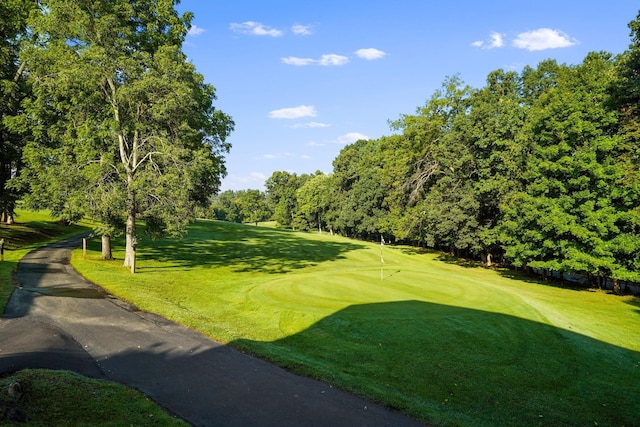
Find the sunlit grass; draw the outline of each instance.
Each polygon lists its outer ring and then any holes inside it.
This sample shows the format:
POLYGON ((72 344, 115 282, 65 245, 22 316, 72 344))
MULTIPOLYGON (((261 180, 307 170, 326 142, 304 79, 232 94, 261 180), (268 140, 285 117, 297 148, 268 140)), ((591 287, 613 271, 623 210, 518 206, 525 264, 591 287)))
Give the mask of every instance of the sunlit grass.
POLYGON ((182 240, 142 240, 138 248, 139 273, 132 275, 122 267, 122 250, 115 250, 116 262, 99 261, 99 242, 91 242, 89 258, 83 261, 80 251, 74 252, 73 265, 90 279, 101 284, 111 292, 145 309, 165 316, 239 348, 260 355, 294 371, 322 379, 435 424, 490 425, 631 425, 636 422, 636 397, 640 391, 640 303, 634 297, 618 297, 599 292, 569 290, 511 278, 507 274, 478 267, 457 265, 434 253, 421 254, 409 248, 376 245, 332 236, 300 233, 220 222, 199 221, 182 240))

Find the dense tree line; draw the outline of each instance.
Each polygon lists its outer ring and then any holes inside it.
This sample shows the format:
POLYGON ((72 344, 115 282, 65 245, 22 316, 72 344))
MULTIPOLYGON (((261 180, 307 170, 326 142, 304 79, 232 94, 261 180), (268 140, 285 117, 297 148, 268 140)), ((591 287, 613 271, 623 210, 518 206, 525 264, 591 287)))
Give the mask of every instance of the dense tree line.
POLYGON ((334 232, 363 239, 395 241, 444 250, 462 256, 550 272, 580 272, 595 280, 640 281, 640 55, 640 16, 630 24, 632 41, 629 50, 616 57, 604 52, 590 53, 579 65, 565 65, 549 59, 534 67, 526 67, 520 72, 497 70, 488 74, 485 86, 477 89, 465 85, 457 76, 451 77, 413 114, 402 115, 390 124, 397 133, 374 140, 362 140, 345 147, 333 162, 333 173, 302 176, 277 171, 267 180, 265 197, 274 219, 285 227, 334 232))

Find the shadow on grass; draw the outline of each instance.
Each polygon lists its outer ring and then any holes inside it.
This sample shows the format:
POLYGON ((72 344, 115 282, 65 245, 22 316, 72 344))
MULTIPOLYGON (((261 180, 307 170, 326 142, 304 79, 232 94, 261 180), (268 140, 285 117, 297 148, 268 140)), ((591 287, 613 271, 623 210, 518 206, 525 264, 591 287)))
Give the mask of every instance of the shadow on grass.
POLYGON ((596 292, 597 290, 585 284, 564 280, 554 277, 548 277, 545 281, 540 274, 530 273, 524 271, 507 268, 502 268, 497 270, 500 275, 504 277, 532 284, 535 284, 552 287, 577 291, 588 292, 596 292))
POLYGON ((351 306, 323 319, 302 332, 273 342, 235 341, 232 345, 267 358, 297 373, 313 376, 431 423, 453 425, 537 425, 543 420, 545 425, 634 425, 637 421, 637 397, 640 390, 640 353, 612 345, 569 331, 507 315, 416 301, 397 302, 351 306))
POLYGON ((450 264, 466 268, 472 268, 481 267, 484 265, 480 261, 467 259, 448 254, 444 253, 440 253, 436 260, 450 264))
MULTIPOLYGON (((278 274, 312 266, 322 262, 340 259, 347 252, 363 248, 364 245, 350 242, 325 240, 320 244, 314 240, 308 239, 298 232, 262 227, 249 226, 215 221, 205 221, 201 220, 190 226, 189 234, 181 239, 165 239, 157 241, 145 241, 143 250, 138 252, 139 261, 154 260, 168 263, 170 268, 181 267, 208 266, 212 267, 233 266, 235 272, 262 272, 278 274), (242 227, 241 233, 237 230, 242 227)), ((141 268, 144 272, 144 265, 141 261, 141 268)))
POLYGON ((625 301, 625 303, 626 303, 635 307, 637 308, 634 311, 640 315, 640 298, 636 297, 635 298, 634 300, 625 301))
POLYGON ((0 238, 5 239, 5 250, 10 251, 29 245, 49 241, 54 238, 72 233, 81 233, 90 231, 90 228, 76 225, 66 226, 49 221, 30 221, 23 223, 17 222, 11 225, 0 224, 0 238))

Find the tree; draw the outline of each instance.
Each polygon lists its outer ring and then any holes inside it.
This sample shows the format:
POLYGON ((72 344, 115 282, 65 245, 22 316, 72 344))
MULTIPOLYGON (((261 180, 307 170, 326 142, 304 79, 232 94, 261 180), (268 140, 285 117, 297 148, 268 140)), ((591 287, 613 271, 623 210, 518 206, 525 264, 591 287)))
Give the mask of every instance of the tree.
POLYGON ((213 210, 214 216, 218 220, 241 223, 242 219, 241 208, 236 193, 232 190, 226 190, 215 197, 210 208, 213 210))
POLYGON ((280 225, 284 227, 292 227, 295 214, 298 210, 298 202, 296 196, 296 192, 309 177, 306 175, 299 176, 294 173, 290 173, 285 171, 276 171, 265 181, 265 186, 267 190, 267 200, 271 209, 274 213, 274 220, 280 225))
POLYGON ((623 177, 620 181, 620 189, 625 189, 625 202, 627 208, 620 218, 619 226, 621 232, 614 242, 615 246, 615 255, 624 272, 630 275, 626 280, 640 281, 640 105, 640 11, 635 19, 629 23, 631 42, 628 49, 617 58, 615 78, 612 80, 610 106, 618 112, 620 118, 617 130, 622 149, 619 157, 619 161, 623 168, 623 177))
POLYGON ((29 89, 24 76, 24 63, 19 61, 19 49, 21 40, 27 37, 26 23, 29 14, 36 4, 34 0, 5 0, 0 5, 0 221, 12 223, 16 201, 21 194, 8 183, 18 173, 21 163, 23 140, 20 135, 9 128, 8 123, 18 112, 21 101, 28 95, 29 89))
POLYGON ((476 206, 474 215, 478 227, 477 238, 477 245, 468 245, 482 251, 482 257, 490 266, 493 257, 502 253, 497 228, 502 218, 500 206, 509 195, 520 188, 520 176, 524 168, 524 153, 522 141, 522 129, 527 110, 522 95, 522 79, 514 72, 496 70, 488 74, 486 85, 473 93, 470 99, 470 111, 460 119, 452 131, 458 134, 461 141, 469 151, 471 161, 466 172, 465 185, 469 185, 464 193, 469 193, 467 207, 476 206))
MULTIPOLYGON (((333 188, 331 176, 318 172, 306 181, 296 192, 299 208, 299 213, 305 216, 308 223, 316 225, 320 234, 322 233, 323 226, 326 222, 325 213, 329 211, 332 203, 333 188)), ((333 228, 330 227, 332 233, 333 228)))
POLYGON ((616 278, 629 277, 628 271, 618 260, 616 255, 622 224, 627 221, 632 206, 628 189, 624 181, 625 163, 620 161, 625 148, 614 132, 618 119, 616 112, 607 108, 607 83, 613 79, 614 65, 610 55, 605 53, 590 53, 580 66, 563 66, 558 69, 556 84, 550 87, 533 103, 525 126, 530 142, 522 191, 515 192, 503 206, 506 256, 516 265, 526 265, 548 271, 585 272, 596 278, 612 277, 616 278))
POLYGON ((444 81, 441 90, 436 91, 423 107, 418 108, 415 115, 406 115, 392 124, 395 129, 402 130, 403 135, 411 144, 413 155, 410 161, 411 168, 403 187, 409 194, 406 214, 400 223, 404 225, 404 237, 416 242, 449 250, 453 252, 464 251, 470 254, 476 254, 482 248, 479 244, 481 230, 477 216, 479 206, 474 194, 472 182, 476 173, 472 151, 461 134, 459 129, 462 124, 466 124, 468 112, 471 106, 470 99, 474 91, 463 83, 458 77, 451 77, 444 81))
POLYGON ((250 189, 248 190, 242 190, 237 192, 237 203, 239 207, 244 221, 253 223, 257 226, 259 221, 266 221, 271 217, 272 213, 269 209, 266 199, 266 195, 262 192, 256 189, 250 189))
POLYGON ((104 223, 107 230, 117 227, 121 202, 126 213, 126 254, 124 265, 135 271, 135 250, 137 243, 136 218, 143 217, 151 234, 180 233, 193 217, 195 205, 205 205, 219 187, 220 179, 225 173, 223 155, 231 147, 225 142, 234 125, 230 117, 213 107, 215 88, 205 83, 181 50, 192 17, 189 13, 179 16, 174 8, 176 1, 156 0, 133 2, 122 0, 43 0, 40 14, 31 21, 33 33, 38 35, 37 43, 23 52, 34 87, 34 100, 23 104, 25 113, 17 127, 32 129, 31 151, 27 158, 28 177, 45 178, 49 203, 57 204, 55 194, 66 199, 64 209, 73 219, 84 214, 96 214, 104 223), (36 153, 47 151, 47 158, 36 153), (85 184, 90 184, 91 191, 86 191, 85 184))

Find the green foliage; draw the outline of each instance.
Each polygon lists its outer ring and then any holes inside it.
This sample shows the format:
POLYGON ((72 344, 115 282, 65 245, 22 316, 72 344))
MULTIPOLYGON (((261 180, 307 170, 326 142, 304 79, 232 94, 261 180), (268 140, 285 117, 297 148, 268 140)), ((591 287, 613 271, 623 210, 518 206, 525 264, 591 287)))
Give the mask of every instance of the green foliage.
POLYGON ((15 212, 16 202, 20 195, 20 191, 10 184, 11 179, 21 166, 21 156, 24 143, 19 134, 10 128, 8 124, 20 109, 20 104, 29 92, 29 87, 24 76, 24 63, 19 60, 20 42, 28 36, 26 25, 29 13, 36 6, 36 2, 32 0, 5 0, 0 5, 0 221, 4 221, 15 212))
POLYGON ((270 205, 270 209, 274 212, 273 219, 280 225, 287 228, 293 228, 296 214, 299 210, 296 194, 297 190, 302 186, 309 176, 305 174, 299 176, 294 173, 290 173, 285 171, 276 171, 266 180, 265 185, 267 192, 267 201, 270 205))
POLYGON ((210 218, 226 221, 243 223, 243 218, 241 213, 241 209, 239 205, 235 191, 231 190, 227 190, 214 197, 211 207, 211 213, 210 218))
MULTIPOLYGON (((299 206, 298 211, 301 216, 300 220, 304 222, 311 227, 316 227, 321 233, 324 225, 332 230, 331 219, 327 218, 327 214, 333 203, 333 188, 332 177, 318 172, 317 174, 309 178, 296 192, 296 196, 299 206)), ((305 225, 304 229, 308 228, 305 225)))
POLYGON ((237 193, 238 205, 240 206, 240 210, 246 222, 255 223, 257 226, 258 222, 269 220, 272 215, 268 208, 265 194, 259 190, 251 189, 249 190, 242 190, 237 193))
POLYGON ((153 235, 182 233, 198 208, 208 204, 210 196, 218 191, 221 177, 226 173, 223 155, 231 148, 225 139, 235 125, 229 116, 214 108, 215 91, 194 68, 180 49, 190 25, 191 13, 179 16, 174 8, 176 1, 152 2, 46 0, 39 13, 31 15, 30 28, 37 37, 32 44, 23 46, 22 56, 27 64, 34 95, 23 103, 23 113, 12 121, 13 129, 20 131, 28 141, 24 156, 25 168, 17 182, 30 193, 24 200, 32 207, 46 207, 70 221, 75 221, 84 215, 91 215, 103 223, 102 231, 110 235, 123 228, 125 213, 128 254, 126 264, 131 262, 136 239, 135 218, 141 217, 147 220, 153 235))
POLYGON ((529 154, 526 159, 525 172, 522 177, 523 190, 505 204, 504 239, 507 256, 517 265, 526 265, 552 271, 586 272, 592 275, 619 278, 632 276, 616 256, 618 243, 623 232, 620 227, 626 217, 633 215, 634 205, 627 202, 633 198, 624 184, 624 162, 620 161, 624 148, 621 138, 612 134, 612 129, 618 121, 616 113, 605 108, 607 97, 607 82, 611 80, 614 66, 608 54, 590 54, 579 67, 559 67, 555 85, 533 102, 527 120, 529 154))
POLYGON ((240 191, 227 190, 214 198, 211 207, 211 213, 210 217, 225 221, 241 223, 245 222, 256 223, 269 220, 273 216, 273 212, 267 200, 267 196, 265 193, 255 189, 248 190, 238 190, 240 191))

